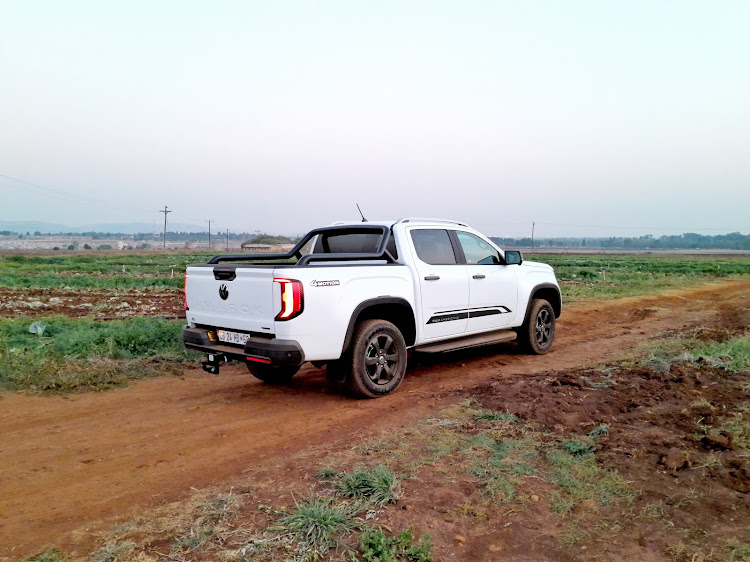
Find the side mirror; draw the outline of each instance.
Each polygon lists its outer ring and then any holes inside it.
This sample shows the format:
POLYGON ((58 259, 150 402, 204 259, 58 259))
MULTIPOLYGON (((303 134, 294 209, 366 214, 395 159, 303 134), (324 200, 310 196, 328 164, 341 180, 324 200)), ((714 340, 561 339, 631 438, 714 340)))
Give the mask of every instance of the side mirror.
POLYGON ((523 261, 523 257, 521 251, 515 251, 509 250, 505 252, 505 261, 506 265, 520 265, 523 261))

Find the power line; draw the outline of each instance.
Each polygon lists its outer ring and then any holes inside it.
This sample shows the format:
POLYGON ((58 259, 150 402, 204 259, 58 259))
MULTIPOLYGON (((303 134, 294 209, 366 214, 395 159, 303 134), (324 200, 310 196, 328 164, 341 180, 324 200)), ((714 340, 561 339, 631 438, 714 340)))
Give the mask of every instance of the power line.
MULTIPOLYGON (((0 173, 0 177, 48 194, 67 200, 76 199, 90 204, 101 205, 109 207, 121 209, 124 205, 132 209, 137 208, 121 201, 116 202, 73 193, 66 191, 53 188, 11 176, 6 174, 0 173)), ((151 210, 146 211, 141 208, 137 209, 142 212, 154 212, 151 210)))
MULTIPOLYGON (((68 201, 72 199, 76 199, 88 204, 104 206, 111 208, 122 209, 123 205, 133 210, 149 214, 155 212, 153 209, 145 209, 130 205, 122 201, 114 201, 101 199, 54 188, 12 176, 0 172, 0 178, 12 181, 32 189, 38 192, 43 192, 61 199, 68 201)), ((174 218, 191 221, 202 222, 203 219, 181 215, 176 215, 174 218)), ((164 211, 155 211, 159 213, 164 211)), ((15 189, 11 186, 10 189, 15 189)))

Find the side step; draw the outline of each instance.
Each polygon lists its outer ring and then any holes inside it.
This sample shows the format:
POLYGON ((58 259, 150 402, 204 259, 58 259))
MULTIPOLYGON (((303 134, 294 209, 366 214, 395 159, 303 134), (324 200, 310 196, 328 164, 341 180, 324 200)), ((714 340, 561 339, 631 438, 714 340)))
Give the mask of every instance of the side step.
POLYGON ((462 337, 461 338, 422 345, 414 348, 414 351, 428 353, 440 353, 481 346, 490 345, 498 343, 510 341, 516 339, 517 333, 512 330, 498 330, 496 331, 462 337))

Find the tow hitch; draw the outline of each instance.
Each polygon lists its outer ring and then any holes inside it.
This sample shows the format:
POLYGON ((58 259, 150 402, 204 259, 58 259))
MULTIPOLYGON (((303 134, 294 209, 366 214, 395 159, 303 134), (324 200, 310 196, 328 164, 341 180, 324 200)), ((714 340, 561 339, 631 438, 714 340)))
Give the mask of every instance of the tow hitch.
POLYGON ((202 369, 208 373, 218 375, 220 371, 220 364, 226 360, 225 356, 217 354, 207 354, 207 360, 201 361, 202 369))

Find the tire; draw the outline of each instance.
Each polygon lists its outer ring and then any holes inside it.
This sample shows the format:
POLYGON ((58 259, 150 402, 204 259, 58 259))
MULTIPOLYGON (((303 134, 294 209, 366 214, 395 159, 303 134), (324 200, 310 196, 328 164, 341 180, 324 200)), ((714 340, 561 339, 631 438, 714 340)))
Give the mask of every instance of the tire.
POLYGON ((519 344, 526 352, 538 355, 546 354, 550 349, 554 341, 555 333, 555 316, 553 308, 547 300, 543 299, 533 299, 531 305, 527 321, 523 324, 519 330, 518 337, 519 344))
POLYGON ((396 326, 384 320, 373 319, 364 321, 357 326, 348 355, 350 361, 346 379, 346 386, 350 391, 359 396, 369 398, 384 396, 394 391, 401 383, 405 375, 407 360, 407 351, 403 336, 396 326))
POLYGON ((253 376, 267 384, 284 384, 289 383, 294 375, 299 371, 300 367, 273 367, 273 366, 247 362, 246 364, 248 369, 253 376))

